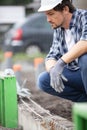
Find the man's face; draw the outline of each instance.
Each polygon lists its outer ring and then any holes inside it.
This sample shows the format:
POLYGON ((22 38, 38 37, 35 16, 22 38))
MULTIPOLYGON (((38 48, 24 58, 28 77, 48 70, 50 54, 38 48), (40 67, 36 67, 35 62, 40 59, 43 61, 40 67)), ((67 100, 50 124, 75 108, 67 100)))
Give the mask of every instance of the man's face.
POLYGON ((65 21, 65 16, 64 11, 60 12, 61 11, 56 11, 52 9, 53 10, 46 11, 45 13, 47 17, 47 21, 51 24, 52 28, 55 29, 59 27, 64 27, 65 21))

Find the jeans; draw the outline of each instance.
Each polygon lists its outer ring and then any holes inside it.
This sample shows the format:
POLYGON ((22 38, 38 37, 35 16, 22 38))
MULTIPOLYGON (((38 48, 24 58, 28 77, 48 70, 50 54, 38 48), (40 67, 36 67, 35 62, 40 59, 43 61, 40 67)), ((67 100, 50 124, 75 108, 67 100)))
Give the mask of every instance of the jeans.
POLYGON ((63 75, 69 80, 66 82, 63 81, 65 87, 63 91, 63 92, 60 93, 55 91, 50 85, 50 77, 49 73, 45 71, 46 72, 43 72, 38 76, 37 85, 40 89, 49 94, 60 97, 66 99, 70 100, 74 102, 86 102, 87 100, 87 75, 86 77, 87 73, 87 54, 83 55, 79 58, 78 62, 79 60, 79 65, 80 69, 76 70, 72 71, 74 70, 70 70, 65 67, 63 71, 63 75))

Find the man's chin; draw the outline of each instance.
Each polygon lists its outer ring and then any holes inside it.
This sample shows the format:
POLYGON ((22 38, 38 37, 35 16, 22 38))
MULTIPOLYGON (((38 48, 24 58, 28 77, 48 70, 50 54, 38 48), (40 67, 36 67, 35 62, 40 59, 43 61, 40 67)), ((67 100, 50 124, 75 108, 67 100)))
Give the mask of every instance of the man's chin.
POLYGON ((57 26, 52 29, 57 29, 58 27, 57 26))
POLYGON ((59 27, 55 26, 57 27, 52 27, 52 29, 57 29, 59 27))
POLYGON ((51 25, 52 29, 56 29, 60 27, 61 26, 55 26, 51 25))
POLYGON ((52 29, 56 29, 58 27, 56 26, 52 26, 51 24, 52 29))

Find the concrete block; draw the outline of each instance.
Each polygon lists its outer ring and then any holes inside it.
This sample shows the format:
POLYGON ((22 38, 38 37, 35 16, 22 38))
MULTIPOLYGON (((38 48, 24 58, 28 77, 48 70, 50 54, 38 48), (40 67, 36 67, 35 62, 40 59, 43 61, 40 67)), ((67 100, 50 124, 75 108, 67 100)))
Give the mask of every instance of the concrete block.
POLYGON ((19 124, 22 128, 24 130, 73 130, 73 123, 59 116, 54 116, 51 114, 50 113, 48 110, 46 110, 38 105, 37 103, 29 101, 27 104, 27 106, 24 106, 26 105, 22 103, 21 105, 20 103, 18 108, 20 109, 18 110, 19 116, 19 124), (27 107, 28 105, 29 107, 29 108, 27 107))

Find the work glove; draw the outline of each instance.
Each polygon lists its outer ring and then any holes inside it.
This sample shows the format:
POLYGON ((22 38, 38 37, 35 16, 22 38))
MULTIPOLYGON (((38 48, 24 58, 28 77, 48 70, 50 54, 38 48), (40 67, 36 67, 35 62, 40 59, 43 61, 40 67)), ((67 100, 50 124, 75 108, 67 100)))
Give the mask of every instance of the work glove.
POLYGON ((63 91, 64 87, 62 80, 67 81, 67 80, 62 74, 64 67, 66 64, 66 63, 60 58, 57 62, 55 66, 51 68, 49 74, 50 72, 50 84, 53 89, 57 92, 61 93, 63 91))

